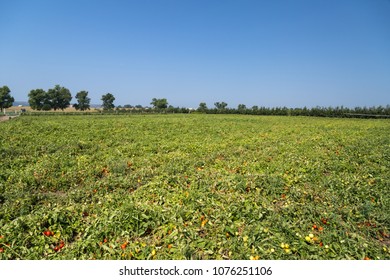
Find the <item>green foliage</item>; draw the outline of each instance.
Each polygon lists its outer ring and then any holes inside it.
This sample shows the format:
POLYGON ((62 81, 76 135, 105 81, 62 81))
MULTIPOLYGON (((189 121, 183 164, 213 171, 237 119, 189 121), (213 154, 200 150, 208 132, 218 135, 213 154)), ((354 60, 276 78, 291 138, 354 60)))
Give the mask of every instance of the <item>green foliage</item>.
POLYGON ((202 112, 206 112, 208 109, 207 104, 205 102, 201 102, 199 105, 198 109, 197 110, 197 111, 202 112))
POLYGON ((225 102, 215 102, 214 105, 216 108, 216 109, 221 111, 225 110, 228 104, 225 102))
POLYGON ((8 86, 4 86, 0 88, 0 112, 4 110, 3 109, 11 107, 14 101, 14 98, 11 96, 10 92, 11 92, 8 86))
POLYGON ((167 99, 163 98, 161 99, 153 98, 151 103, 150 104, 156 109, 166 109, 168 107, 168 103, 167 99))
POLYGON ((115 97, 110 93, 108 93, 104 95, 103 94, 101 100, 103 101, 102 108, 103 106, 103 110, 111 110, 115 108, 115 106, 113 102, 115 101, 115 97))
POLYGON ((381 106, 347 108, 342 106, 340 107, 319 107, 309 108, 305 107, 301 108, 273 107, 274 108, 254 106, 249 110, 244 104, 239 104, 237 109, 231 108, 227 108, 227 104, 223 102, 215 102, 215 109, 203 109, 203 112, 211 114, 237 114, 258 115, 281 116, 306 116, 327 117, 372 118, 390 118, 390 104, 385 107, 381 106))
POLYGON ((29 103, 32 109, 37 110, 50 110, 51 108, 51 102, 49 97, 47 93, 42 89, 34 89, 33 91, 32 89, 28 95, 29 99, 29 103))
POLYGON ((88 96, 88 92, 86 91, 81 91, 77 93, 75 97, 77 101, 78 102, 74 104, 75 109, 78 110, 82 111, 89 110, 90 108, 90 99, 88 96))
POLYGON ((312 118, 308 117, 277 117, 191 114, 153 115, 53 115, 47 116, 23 116, 11 122, 0 123, 2 134, 0 141, 0 259, 265 259, 389 259, 390 145, 388 134, 390 123, 386 120, 312 118))
POLYGON ((237 108, 238 111, 240 112, 244 112, 246 109, 247 111, 247 109, 246 105, 242 104, 239 104, 237 108))
POLYGON ((51 104, 47 103, 44 103, 42 107, 41 106, 41 110, 46 111, 50 111, 52 109, 51 104))
POLYGON ((50 99, 52 109, 56 110, 59 109, 63 110, 69 106, 72 98, 70 91, 66 88, 59 85, 56 85, 53 89, 49 89, 47 93, 50 99))
POLYGON ((28 96, 29 98, 29 103, 32 109, 37 110, 41 110, 48 111, 52 109, 56 110, 59 109, 63 110, 69 106, 72 98, 70 91, 66 88, 59 85, 56 85, 53 89, 49 89, 47 92, 42 89, 37 89, 31 90, 28 96))

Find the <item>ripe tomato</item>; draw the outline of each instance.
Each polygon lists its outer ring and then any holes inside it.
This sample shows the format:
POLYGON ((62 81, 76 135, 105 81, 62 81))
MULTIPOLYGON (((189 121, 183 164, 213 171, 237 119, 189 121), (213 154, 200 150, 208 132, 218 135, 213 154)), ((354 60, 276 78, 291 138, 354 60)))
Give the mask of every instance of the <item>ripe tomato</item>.
POLYGON ((124 242, 121 246, 121 250, 122 248, 123 250, 126 249, 126 248, 128 244, 128 242, 124 242))

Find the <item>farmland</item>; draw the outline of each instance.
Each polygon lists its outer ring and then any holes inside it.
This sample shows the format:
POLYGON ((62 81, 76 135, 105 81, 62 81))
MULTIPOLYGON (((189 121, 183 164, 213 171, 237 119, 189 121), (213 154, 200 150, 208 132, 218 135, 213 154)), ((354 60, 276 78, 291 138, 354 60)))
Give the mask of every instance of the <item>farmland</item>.
POLYGON ((390 120, 346 119, 330 119, 324 118, 186 114, 158 115, 23 116, 0 124, 0 259, 390 259, 390 136, 390 120))

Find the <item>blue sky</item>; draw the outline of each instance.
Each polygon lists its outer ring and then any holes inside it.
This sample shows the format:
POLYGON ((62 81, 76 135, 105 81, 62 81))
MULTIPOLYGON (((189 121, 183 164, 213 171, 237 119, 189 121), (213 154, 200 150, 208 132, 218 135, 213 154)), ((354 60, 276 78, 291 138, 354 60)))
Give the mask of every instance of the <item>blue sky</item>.
POLYGON ((200 102, 206 102, 210 108, 217 101, 225 101, 229 107, 236 107, 239 103, 269 107, 280 106, 294 107, 333 106, 374 106, 390 104, 390 0, 154 0, 106 0, 98 1, 76 0, 44 1, 0 0, 0 86, 8 85, 17 101, 27 101, 29 90, 39 88, 48 89, 57 84, 69 88, 73 96, 80 90, 88 90, 93 103, 100 104, 102 95, 110 91, 116 98, 115 104, 148 105, 153 98, 167 98, 169 103, 174 106, 197 107, 200 102))

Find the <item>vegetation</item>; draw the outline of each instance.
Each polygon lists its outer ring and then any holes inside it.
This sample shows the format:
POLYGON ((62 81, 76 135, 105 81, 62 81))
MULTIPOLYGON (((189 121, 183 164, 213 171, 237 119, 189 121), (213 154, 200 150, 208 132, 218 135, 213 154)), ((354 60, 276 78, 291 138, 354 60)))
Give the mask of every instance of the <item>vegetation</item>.
POLYGON ((14 101, 14 99, 11 95, 10 92, 11 92, 8 86, 4 86, 0 88, 0 114, 3 110, 3 109, 11 107, 14 101))
POLYGON ((215 102, 214 104, 216 108, 218 111, 222 111, 226 110, 228 104, 225 102, 215 102))
MULTIPOLYGON (((195 111, 200 113, 213 114, 234 114, 257 115, 284 116, 306 116, 329 117, 348 117, 371 118, 390 118, 390 106, 365 107, 347 108, 342 106, 332 107, 297 108, 277 107, 272 108, 255 106, 249 108, 244 104, 239 104, 237 108, 229 108, 227 103, 223 101, 214 103, 215 108, 209 108, 205 102, 201 102, 196 110, 182 107, 175 107, 169 104, 166 98, 153 98, 151 104, 153 108, 145 107, 138 105, 134 106, 127 104, 123 106, 118 105, 116 112, 121 113, 189 113, 195 111)), ((30 105, 33 110, 44 111, 55 110, 59 109, 63 110, 69 106, 72 98, 70 91, 63 87, 56 85, 53 89, 49 89, 46 93, 43 89, 37 89, 31 90, 28 96, 30 105)), ((90 99, 87 91, 81 91, 76 94, 77 103, 73 104, 76 110, 84 111, 90 109, 90 99)), ((9 94, 9 88, 5 85, 0 91, 0 103, 1 109, 11 107, 14 100, 9 94)), ((115 108, 114 102, 115 98, 111 93, 107 93, 100 98, 103 102, 102 107, 105 112, 112 112, 115 108)))
POLYGON ((199 105, 198 109, 197 110, 197 111, 205 113, 203 112, 206 112, 208 109, 207 104, 205 102, 201 102, 199 105))
POLYGON ((81 91, 76 94, 77 103, 74 104, 75 109, 81 111, 90 110, 90 99, 88 96, 88 92, 86 91, 81 91))
POLYGON ((59 85, 56 85, 53 89, 49 89, 47 93, 50 99, 51 103, 51 108, 55 110, 59 109, 63 110, 69 106, 72 98, 70 91, 66 88, 59 85))
POLYGON ((389 120, 339 119, 300 117, 189 114, 153 115, 99 115, 77 116, 56 114, 48 116, 25 116, 0 124, 2 134, 0 140, 0 259, 351 259, 389 259, 390 153, 389 120))
POLYGON ((166 109, 168 107, 168 103, 167 99, 164 98, 162 99, 153 98, 151 103, 149 104, 153 105, 153 108, 158 109, 166 109))
POLYGON ((56 110, 59 109, 63 110, 69 106, 72 98, 70 91, 66 88, 59 85, 56 85, 53 89, 49 89, 47 92, 42 89, 35 89, 30 91, 29 95, 29 103, 32 109, 37 110, 42 110, 47 111, 52 109, 56 110))
POLYGON ((46 92, 42 89, 33 89, 35 90, 31 90, 28 96, 29 96, 29 103, 31 108, 35 110, 51 110, 50 99, 46 92))
POLYGON ((103 101, 102 108, 103 106, 103 110, 111 110, 115 108, 115 106, 113 102, 115 101, 115 97, 110 93, 106 93, 108 94, 103 95, 101 99, 103 101))
POLYGON ((385 107, 381 106, 373 107, 363 107, 347 108, 342 106, 340 107, 330 107, 298 108, 276 107, 272 108, 255 106, 251 108, 247 108, 247 106, 243 104, 239 104, 237 108, 228 108, 226 102, 215 102, 215 108, 208 109, 207 103, 201 102, 197 110, 199 112, 211 114, 234 114, 257 115, 280 116, 305 116, 328 117, 363 117, 367 118, 376 117, 390 117, 390 106, 388 105, 385 107))

